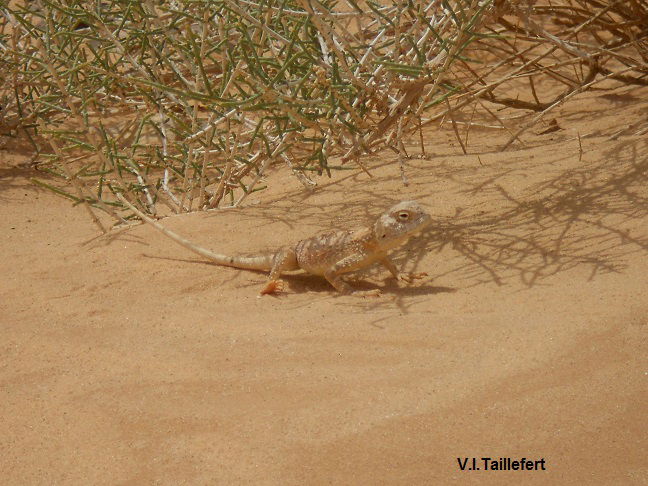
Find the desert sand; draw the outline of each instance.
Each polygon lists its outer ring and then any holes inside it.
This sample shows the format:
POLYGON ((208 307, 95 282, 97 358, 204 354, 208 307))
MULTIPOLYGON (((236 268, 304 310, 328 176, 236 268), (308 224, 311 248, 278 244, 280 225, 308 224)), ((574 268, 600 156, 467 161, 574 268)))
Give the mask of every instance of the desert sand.
MULTIPOLYGON (((380 299, 340 296, 321 278, 302 275, 287 277, 283 295, 258 298, 265 274, 215 266, 195 256, 145 224, 100 235, 84 210, 30 183, 30 177, 47 177, 26 165, 32 155, 20 139, 10 140, 0 152, 0 276, 0 413, 2 484, 360 484, 648 484, 646 405, 648 401, 648 136, 640 130, 648 125, 648 88, 608 86, 583 94, 556 111, 504 153, 496 150, 509 136, 501 130, 473 129, 468 154, 463 156, 450 127, 426 131, 426 157, 412 157, 404 168, 409 185, 405 187, 393 152, 367 158, 373 179, 356 168, 318 179, 318 189, 310 195, 278 165, 269 177, 269 188, 249 197, 244 208, 164 218, 164 225, 201 245, 224 253, 248 253, 277 247, 324 230, 364 225, 395 201, 414 198, 428 207, 436 224, 395 256, 399 266, 429 275, 412 285, 397 283, 380 268, 359 277, 358 288, 383 288, 380 299), (461 471, 457 460, 469 457, 545 459, 545 471, 461 471)), ((415 156, 422 152, 415 139, 407 149, 415 156)))

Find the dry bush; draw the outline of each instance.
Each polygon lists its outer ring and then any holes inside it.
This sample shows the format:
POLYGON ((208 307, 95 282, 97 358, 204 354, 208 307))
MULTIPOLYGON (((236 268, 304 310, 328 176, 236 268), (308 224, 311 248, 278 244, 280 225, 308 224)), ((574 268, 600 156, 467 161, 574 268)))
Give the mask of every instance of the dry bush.
POLYGON ((452 109, 429 115, 432 121, 463 110, 465 117, 474 116, 475 110, 493 123, 507 130, 511 135, 501 149, 506 149, 525 131, 533 126, 548 112, 576 95, 605 80, 616 80, 621 84, 648 85, 648 4, 638 0, 623 1, 575 0, 533 1, 498 0, 489 14, 489 19, 483 22, 483 32, 489 36, 472 46, 481 51, 477 57, 489 65, 476 71, 463 62, 456 63, 465 70, 461 93, 453 98, 452 109), (497 117, 493 108, 502 106, 520 110, 505 120, 497 117))
POLYGON ((648 10, 642 1, 579 0, 529 1, 501 0, 445 0, 388 2, 312 0, 80 1, 42 0, 1 6, 0 40, 2 77, 0 131, 25 133, 32 141, 40 166, 63 182, 35 181, 84 205, 100 228, 105 229, 94 211, 100 208, 120 223, 131 217, 115 194, 121 194, 150 214, 201 210, 238 204, 258 186, 271 163, 281 163, 310 190, 315 183, 311 176, 355 164, 368 171, 361 157, 388 147, 406 157, 404 141, 427 124, 450 120, 464 151, 470 126, 493 123, 510 131, 508 146, 550 110, 603 79, 646 85, 648 10), (519 110, 523 123, 495 114, 498 104, 519 110), (547 97, 557 83, 565 88, 558 97, 547 97))

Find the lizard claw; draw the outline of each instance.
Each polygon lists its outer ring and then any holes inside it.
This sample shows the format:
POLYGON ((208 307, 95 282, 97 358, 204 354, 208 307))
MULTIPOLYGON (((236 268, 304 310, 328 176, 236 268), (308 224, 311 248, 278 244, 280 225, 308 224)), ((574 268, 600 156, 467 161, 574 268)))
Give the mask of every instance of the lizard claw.
POLYGON ((261 291, 259 295, 274 295, 278 294, 284 290, 284 282, 281 280, 270 280, 261 291))
POLYGON ((417 279, 421 279, 429 275, 425 272, 421 272, 419 273, 413 273, 403 274, 399 275, 398 280, 400 280, 408 283, 412 283, 412 281, 417 279))

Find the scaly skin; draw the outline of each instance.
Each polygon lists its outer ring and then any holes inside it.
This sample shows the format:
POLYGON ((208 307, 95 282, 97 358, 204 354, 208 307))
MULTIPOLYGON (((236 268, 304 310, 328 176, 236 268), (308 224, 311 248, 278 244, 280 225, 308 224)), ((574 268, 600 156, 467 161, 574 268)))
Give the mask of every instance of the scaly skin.
POLYGON ((260 294, 275 294, 283 290, 283 282, 279 279, 284 272, 302 270, 310 274, 324 277, 340 293, 362 296, 373 296, 381 294, 378 289, 367 291, 354 291, 351 286, 342 279, 343 274, 365 268, 375 263, 380 263, 397 279, 410 282, 414 279, 421 278, 426 274, 400 274, 388 255, 391 250, 401 246, 431 223, 431 217, 414 201, 404 201, 392 207, 380 216, 373 226, 355 231, 338 231, 320 234, 300 241, 293 245, 274 252, 247 257, 222 255, 200 247, 174 233, 144 214, 119 195, 119 199, 142 219, 184 247, 221 265, 244 269, 271 271, 267 282, 260 294))

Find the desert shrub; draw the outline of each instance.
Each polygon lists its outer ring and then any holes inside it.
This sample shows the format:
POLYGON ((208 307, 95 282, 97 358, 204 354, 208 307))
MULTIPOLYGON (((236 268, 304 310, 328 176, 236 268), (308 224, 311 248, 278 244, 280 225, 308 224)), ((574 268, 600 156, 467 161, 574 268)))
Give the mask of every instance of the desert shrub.
POLYGON ((362 157, 390 147, 402 158, 408 155, 403 141, 431 123, 451 123, 464 152, 468 141, 462 132, 478 124, 494 123, 511 133, 505 149, 550 110, 605 78, 623 83, 646 84, 648 9, 643 1, 583 0, 526 1, 504 0, 372 1, 293 0, 73 1, 43 0, 0 5, 1 130, 24 133, 32 141, 40 169, 54 175, 53 179, 38 178, 34 181, 84 205, 104 232, 97 208, 122 223, 131 216, 117 196, 125 197, 149 214, 200 210, 240 204, 248 194, 262 188, 261 182, 271 164, 281 164, 309 190, 315 185, 314 176, 349 167, 368 169, 362 157), (497 114, 498 105, 519 111, 523 121, 510 121, 497 114), (557 84, 564 86, 561 95, 549 97, 557 84))

